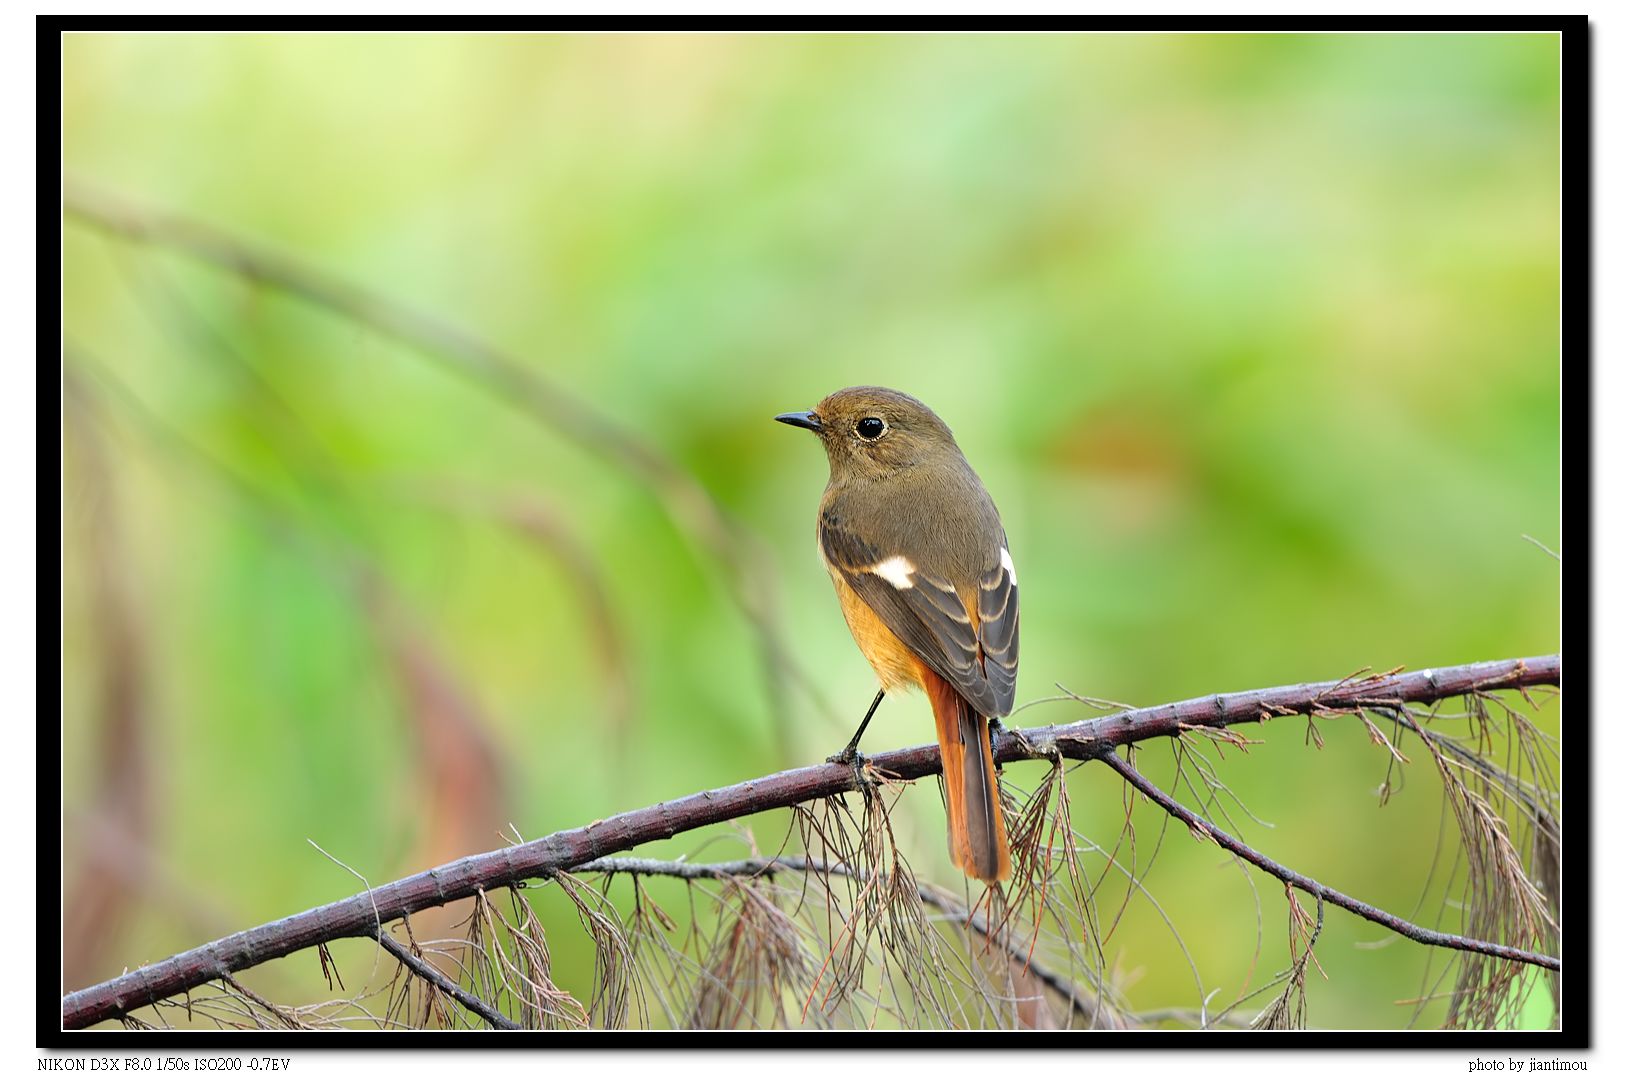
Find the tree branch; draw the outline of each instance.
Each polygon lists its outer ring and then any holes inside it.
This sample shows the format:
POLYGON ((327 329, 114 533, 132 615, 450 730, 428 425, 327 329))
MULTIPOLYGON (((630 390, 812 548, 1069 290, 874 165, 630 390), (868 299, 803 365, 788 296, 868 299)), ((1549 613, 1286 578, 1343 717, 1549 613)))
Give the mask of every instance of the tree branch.
MULTIPOLYGON (((62 998, 63 1026, 73 1030, 111 1019, 246 968, 339 938, 376 937, 383 925, 415 912, 572 868, 604 856, 701 827, 839 794, 859 786, 852 767, 821 763, 665 802, 511 847, 464 858, 342 900, 223 938, 62 998)), ((1082 760, 1112 756, 1115 747, 1201 728, 1217 729, 1289 715, 1310 715, 1406 702, 1428 703, 1473 692, 1561 684, 1561 658, 1555 655, 1477 663, 1415 672, 1214 695, 1062 725, 1000 732, 993 750, 998 762, 1062 756, 1082 760)), ((875 754, 867 759, 873 769, 906 780, 941 772, 938 746, 928 745, 875 754)), ((1543 958, 1552 969, 1559 966, 1557 959, 1543 958)))
POLYGON ((1125 760, 1115 755, 1106 755, 1102 759, 1129 783, 1171 815, 1216 843, 1282 881, 1413 940, 1428 945, 1484 954, 1555 970, 1561 967, 1559 959, 1535 952, 1424 928, 1323 885, 1270 859, 1196 814, 1159 789, 1125 760))

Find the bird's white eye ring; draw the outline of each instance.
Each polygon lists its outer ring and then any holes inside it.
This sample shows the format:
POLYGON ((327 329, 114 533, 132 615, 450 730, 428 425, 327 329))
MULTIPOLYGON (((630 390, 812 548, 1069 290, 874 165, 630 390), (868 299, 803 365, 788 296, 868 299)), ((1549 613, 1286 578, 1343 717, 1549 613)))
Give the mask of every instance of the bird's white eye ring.
POLYGON ((870 415, 859 420, 855 426, 857 436, 867 441, 874 441, 881 437, 887 429, 883 419, 870 415))

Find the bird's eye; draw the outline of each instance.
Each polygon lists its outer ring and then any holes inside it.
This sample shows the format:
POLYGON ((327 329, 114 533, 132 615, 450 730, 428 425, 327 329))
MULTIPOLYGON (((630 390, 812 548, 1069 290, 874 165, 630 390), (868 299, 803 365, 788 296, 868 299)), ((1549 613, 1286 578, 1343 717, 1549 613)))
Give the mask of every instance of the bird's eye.
POLYGON ((882 419, 872 416, 860 419, 856 425, 856 432, 863 439, 872 441, 879 438, 886 431, 886 425, 882 419))

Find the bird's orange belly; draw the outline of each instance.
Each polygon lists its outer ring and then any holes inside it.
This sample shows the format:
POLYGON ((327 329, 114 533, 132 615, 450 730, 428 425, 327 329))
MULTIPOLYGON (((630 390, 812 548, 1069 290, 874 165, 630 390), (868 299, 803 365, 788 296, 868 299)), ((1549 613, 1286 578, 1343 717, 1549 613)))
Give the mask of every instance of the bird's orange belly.
POLYGON ((860 650, 874 669, 884 690, 892 691, 921 685, 921 662, 913 653, 884 623, 868 604, 857 595, 838 572, 832 572, 831 576, 846 622, 860 650))

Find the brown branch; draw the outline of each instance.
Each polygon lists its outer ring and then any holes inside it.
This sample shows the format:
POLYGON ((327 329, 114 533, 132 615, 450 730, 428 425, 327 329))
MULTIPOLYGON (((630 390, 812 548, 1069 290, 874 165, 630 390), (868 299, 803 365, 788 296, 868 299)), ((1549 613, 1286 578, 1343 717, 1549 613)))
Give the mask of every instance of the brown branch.
POLYGON ((1423 928, 1321 884, 1276 862, 1222 831, 1160 790, 1125 760, 1115 755, 1106 755, 1101 758, 1129 783, 1171 815, 1214 842, 1282 881, 1411 939, 1427 945, 1483 954, 1555 970, 1561 967, 1560 960, 1537 952, 1423 928))
MULTIPOLYGON (((229 936, 63 997, 63 1027, 80 1028, 119 1016, 229 974, 339 938, 375 936, 380 925, 419 911, 531 879, 544 878, 604 856, 701 827, 839 794, 859 786, 853 768, 840 764, 823 764, 794 769, 639 809, 519 845, 464 858, 345 899, 229 936)), ((1113 747, 1178 734, 1194 726, 1217 729, 1284 716, 1407 702, 1428 703, 1473 692, 1561 684, 1561 657, 1551 656, 1485 662, 1363 679, 1308 684, 1209 696, 1062 725, 1000 732, 993 749, 999 762, 1051 757, 1054 751, 1081 760, 1110 756, 1113 747)), ((905 781, 941 772, 938 746, 930 745, 885 752, 867 758, 873 767, 905 781)))
POLYGON ((74 837, 90 836, 89 845, 65 844, 71 869, 64 908, 63 970, 65 979, 76 981, 93 976, 95 958, 111 950, 130 917, 133 900, 151 877, 121 872, 150 848, 155 816, 154 777, 152 765, 153 679, 149 627, 143 624, 138 582, 143 578, 131 561, 122 503, 123 479, 97 398, 70 369, 63 372, 63 432, 66 450, 64 496, 78 534, 71 539, 82 560, 69 574, 86 580, 86 618, 94 633, 90 664, 95 690, 92 795, 83 811, 89 827, 74 837), (98 842, 116 832, 117 842, 98 842))

